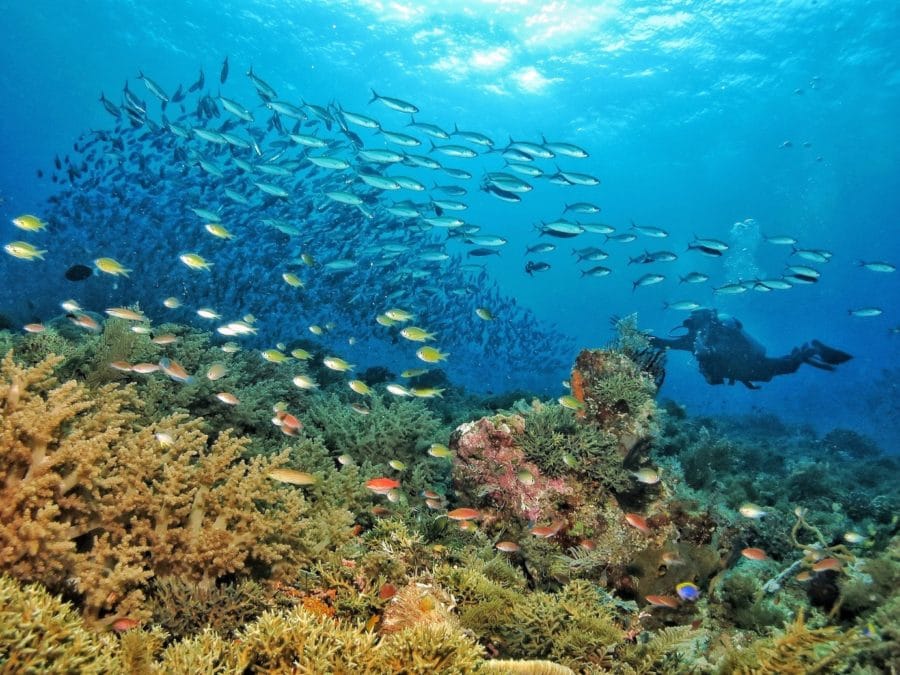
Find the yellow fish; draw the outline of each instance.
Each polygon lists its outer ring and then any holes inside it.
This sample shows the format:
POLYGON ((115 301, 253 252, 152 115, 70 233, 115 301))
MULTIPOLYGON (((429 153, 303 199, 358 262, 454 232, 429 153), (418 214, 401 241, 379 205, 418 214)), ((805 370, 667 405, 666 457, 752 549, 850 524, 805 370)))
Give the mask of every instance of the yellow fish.
POLYGON ((305 349, 297 348, 290 352, 291 356, 299 360, 306 360, 310 359, 312 355, 305 349))
POLYGON ((323 358, 323 364, 329 369, 341 372, 345 372, 353 369, 355 366, 338 357, 328 356, 323 358))
POLYGON ((401 336, 411 341, 415 341, 422 342, 434 339, 436 334, 427 332, 426 330, 415 326, 408 326, 400 331, 401 336))
POLYGON ((117 318, 130 321, 146 321, 147 317, 143 313, 123 307, 113 307, 105 310, 108 315, 117 318))
POLYGON ((416 351, 416 356, 421 360, 428 363, 436 363, 445 360, 450 354, 441 352, 436 348, 429 346, 424 346, 416 351))
POLYGON ((401 377, 406 378, 410 378, 417 377, 424 374, 428 372, 428 369, 420 368, 414 368, 405 370, 401 373, 401 377))
POLYGON ((312 485, 316 483, 316 477, 309 473, 287 468, 276 468, 269 470, 268 475, 269 478, 277 481, 293 485, 304 486, 312 485))
POLYGON ((36 216, 28 214, 24 214, 15 218, 11 221, 17 228, 27 231, 41 231, 47 227, 46 223, 36 216))
POLYGON ((166 298, 163 302, 164 306, 169 309, 178 309, 181 305, 181 301, 177 297, 171 296, 166 298))
POLYGON ((226 239, 230 239, 235 236, 222 225, 218 223, 206 223, 205 228, 209 233, 218 238, 226 239))
POLYGON ((395 325, 397 322, 389 317, 385 314, 379 314, 376 318, 376 322, 383 326, 388 327, 395 325))
POLYGON ((11 256, 26 260, 43 259, 43 255, 48 250, 40 250, 27 242, 19 241, 15 241, 5 245, 4 250, 11 256))
POLYGON ((123 276, 127 277, 132 270, 126 268, 113 258, 107 257, 104 257, 94 260, 94 264, 99 271, 115 276, 123 276))
POLYGON ((261 352, 262 357, 266 360, 272 363, 282 363, 291 359, 289 356, 276 349, 268 349, 261 352))
POLYGON ((295 386, 302 389, 313 389, 318 388, 319 385, 310 377, 306 375, 301 374, 294 377, 292 381, 295 386))
POLYGON ((364 382, 360 380, 352 380, 347 384, 353 391, 361 395, 371 395, 372 392, 370 387, 364 382))
POLYGON ((321 335, 325 332, 324 331, 321 326, 315 324, 309 326, 309 331, 316 335, 321 335))
POLYGON ((414 396, 422 398, 427 398, 442 397, 442 393, 445 389, 441 389, 432 387, 426 387, 418 388, 414 387, 409 390, 414 396))
POLYGON ((212 265, 212 264, 197 253, 186 253, 179 256, 179 260, 191 269, 208 271, 212 265))
POLYGON ((478 317, 485 321, 490 321, 494 318, 491 311, 486 308, 480 307, 476 308, 475 312, 478 317))
POLYGON ((564 407, 569 409, 576 410, 580 410, 584 408, 585 404, 579 400, 574 396, 569 394, 559 397, 558 400, 559 404, 564 407))
POLYGON ((453 453, 446 445, 439 443, 432 443, 428 450, 429 455, 436 458, 452 458, 453 453))
POLYGON ((287 272, 282 274, 282 277, 287 284, 293 287, 304 287, 302 280, 293 273, 287 272))
POLYGON ((394 321, 401 322, 405 322, 410 320, 414 318, 414 315, 407 311, 397 308, 393 308, 388 310, 384 313, 386 316, 394 321))

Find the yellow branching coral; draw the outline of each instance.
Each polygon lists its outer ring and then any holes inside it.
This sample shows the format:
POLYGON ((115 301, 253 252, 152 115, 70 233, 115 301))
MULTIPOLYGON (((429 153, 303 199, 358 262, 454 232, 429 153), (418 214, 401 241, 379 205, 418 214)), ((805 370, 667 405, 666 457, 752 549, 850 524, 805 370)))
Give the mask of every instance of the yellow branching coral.
POLYGON ((142 589, 153 575, 173 575, 208 588, 223 576, 245 573, 253 566, 266 565, 275 572, 308 561, 314 533, 306 534, 301 520, 308 506, 299 490, 269 480, 268 471, 286 461, 287 452, 272 458, 240 459, 248 441, 223 431, 212 443, 201 431, 201 422, 177 414, 148 427, 136 428, 133 390, 110 384, 93 391, 74 381, 58 384, 51 374, 59 359, 51 356, 32 368, 19 367, 9 353, 0 365, 0 569, 23 581, 41 581, 50 588, 79 594, 87 619, 147 616, 142 589))

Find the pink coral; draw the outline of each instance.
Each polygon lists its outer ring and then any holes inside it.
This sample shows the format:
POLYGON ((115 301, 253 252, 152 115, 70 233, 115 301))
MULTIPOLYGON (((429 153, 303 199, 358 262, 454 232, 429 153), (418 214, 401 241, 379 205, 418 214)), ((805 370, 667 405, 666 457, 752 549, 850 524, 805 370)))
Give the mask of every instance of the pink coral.
POLYGON ((543 475, 537 465, 527 460, 521 448, 517 446, 515 435, 523 433, 525 421, 520 415, 501 418, 485 418, 460 426, 454 434, 452 444, 456 452, 453 471, 455 482, 461 491, 470 490, 480 497, 482 502, 489 500, 490 506, 498 511, 501 517, 523 518, 529 521, 546 521, 560 518, 556 508, 572 491, 561 478, 551 478, 543 475), (523 481, 518 477, 525 471, 534 479, 523 481))

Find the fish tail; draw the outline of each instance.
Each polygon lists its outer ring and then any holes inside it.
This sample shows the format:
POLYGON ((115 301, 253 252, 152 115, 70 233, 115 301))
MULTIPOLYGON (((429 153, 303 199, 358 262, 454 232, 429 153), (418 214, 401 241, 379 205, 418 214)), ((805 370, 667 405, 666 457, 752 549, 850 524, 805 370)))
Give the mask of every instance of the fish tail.
POLYGON ((376 91, 373 89, 371 89, 372 94, 372 98, 369 101, 370 104, 376 101, 380 98, 376 91))

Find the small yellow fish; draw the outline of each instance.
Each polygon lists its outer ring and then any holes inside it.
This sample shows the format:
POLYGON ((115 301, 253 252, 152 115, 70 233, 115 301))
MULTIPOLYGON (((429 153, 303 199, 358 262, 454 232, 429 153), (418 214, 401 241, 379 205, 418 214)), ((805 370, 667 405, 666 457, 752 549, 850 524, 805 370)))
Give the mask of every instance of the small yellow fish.
POLYGON ((312 355, 305 349, 297 348, 290 352, 291 356, 299 360, 306 360, 310 359, 312 355))
POLYGON ((417 377, 426 373, 429 372, 428 369, 418 368, 404 370, 401 374, 401 377, 406 378, 410 378, 417 377))
POLYGON ((171 309, 176 309, 180 307, 182 303, 179 299, 173 296, 171 296, 164 299, 163 303, 166 308, 171 309))
POLYGON ((287 348, 285 343, 283 342, 280 342, 276 343, 276 348, 282 352, 286 351, 287 348))
POLYGON ((13 225, 20 229, 31 232, 40 231, 46 228, 46 223, 36 216, 28 214, 24 214, 15 218, 11 221, 13 225))
POLYGON ((402 471, 406 469, 406 464, 399 460, 393 459, 388 462, 390 467, 397 471, 402 471))
POLYGON ((261 352, 261 356, 267 361, 274 363, 283 363, 291 359, 289 356, 276 349, 268 349, 261 352))
POLYGON ((304 282, 295 274, 290 272, 286 272, 281 275, 283 279, 289 286, 296 287, 304 288, 304 282))
POLYGON ((428 450, 428 454, 433 457, 447 459, 452 458, 453 454, 451 450, 446 445, 439 443, 432 443, 428 450))
POLYGON ((403 397, 412 395, 410 391, 406 388, 401 385, 394 383, 390 383, 386 385, 387 391, 393 395, 403 397))
POLYGON ((564 407, 569 409, 576 410, 580 410, 584 408, 585 404, 577 399, 576 397, 570 394, 559 397, 558 400, 559 404, 564 407))
POLYGON ((578 463, 577 459, 569 453, 564 453, 562 457, 563 462, 568 468, 573 468, 577 467, 578 463))
POLYGON ((384 314, 390 319, 397 322, 405 322, 413 319, 414 315, 405 310, 397 308, 393 308, 386 311, 384 314))
POLYGON ((353 457, 346 453, 337 456, 337 462, 343 466, 350 465, 354 463, 353 457))
POLYGON ((107 257, 104 257, 94 260, 94 264, 99 271, 115 276, 123 276, 127 277, 132 270, 126 268, 113 258, 107 257))
POLYGON ((132 310, 125 307, 115 307, 111 308, 107 308, 105 312, 112 317, 130 321, 146 321, 147 317, 139 311, 132 310))
POLYGON ((151 330, 149 326, 141 324, 137 325, 132 325, 130 328, 131 331, 138 334, 150 334, 151 330))
POLYGON ((371 395, 372 391, 370 387, 364 382, 360 380, 352 380, 347 384, 353 391, 361 395, 371 395))
POLYGON ((316 324, 309 326, 309 331, 316 335, 323 335, 324 331, 321 326, 320 326, 316 324))
POLYGON ((214 381, 222 378, 227 374, 227 370, 224 364, 220 362, 212 363, 206 373, 207 380, 214 381))
POLYGON ((488 309, 483 307, 478 307, 480 308, 476 308, 475 312, 478 317, 485 321, 490 321, 494 319, 492 312, 488 309))
POLYGON ((431 387, 414 387, 409 390, 413 396, 423 398, 431 398, 438 397, 442 398, 443 389, 431 387))
POLYGON ((738 511, 745 517, 753 519, 759 519, 766 515, 766 511, 762 508, 755 504, 748 502, 741 505, 738 511))
POLYGON ((162 346, 174 344, 178 341, 178 336, 171 333, 163 333, 162 335, 158 335, 149 341, 153 343, 153 344, 162 346))
POLYGON ((196 311, 198 316, 205 319, 214 320, 220 319, 221 315, 214 310, 210 308, 201 308, 196 311))
POLYGON ((27 242, 19 241, 15 241, 5 245, 4 250, 11 256, 26 260, 43 259, 43 255, 48 250, 40 250, 27 242))
POLYGON ((866 537, 863 535, 853 531, 849 531, 844 533, 843 537, 845 541, 851 544, 858 544, 862 543, 866 541, 866 537))
POLYGON ((327 331, 331 331, 335 329, 336 325, 334 322, 327 322, 324 327, 327 331))
POLYGON ((233 394, 229 392, 220 392, 216 394, 216 398, 217 398, 223 403, 234 406, 239 404, 239 399, 233 394))
POLYGON ((83 310, 82 309, 78 302, 74 300, 67 300, 61 303, 61 307, 68 313, 75 313, 83 310))
POLYGON ((225 239, 232 239, 235 235, 229 231, 222 225, 218 223, 206 223, 205 228, 209 233, 218 238, 225 239))
POLYGON ((192 269, 209 271, 212 264, 200 255, 196 253, 184 253, 179 256, 179 260, 188 267, 192 269))
POLYGON ((221 346, 221 350, 226 353, 232 354, 233 353, 237 353, 241 349, 240 345, 234 342, 227 342, 221 346))
POLYGON ((350 405, 354 411, 362 415, 368 415, 371 410, 364 405, 360 403, 354 403, 350 405))
POLYGON ((302 374, 295 376, 292 380, 293 384, 299 388, 304 389, 313 389, 318 388, 319 385, 310 377, 307 375, 302 374))
POLYGON ((165 447, 170 446, 174 444, 174 439, 170 433, 164 432, 158 432, 154 435, 159 444, 165 447))
POLYGON ((397 322, 384 314, 380 314, 376 316, 376 322, 385 327, 390 327, 396 324, 397 322))
POLYGON ((338 357, 330 356, 323 357, 323 364, 328 368, 340 372, 344 372, 352 370, 355 366, 338 357))
POLYGON ((653 485, 659 483, 660 477, 656 469, 649 467, 643 467, 631 474, 640 482, 649 485, 653 485))
POLYGON ((314 258, 310 254, 306 253, 302 253, 300 257, 303 263, 312 268, 316 264, 314 258))
POLYGON ((427 332, 426 330, 415 326, 408 326, 400 331, 401 336, 411 341, 423 342, 435 339, 435 334, 427 332))
POLYGON ((316 483, 316 477, 309 473, 287 468, 276 468, 270 470, 267 474, 269 478, 281 482, 293 485, 302 486, 312 485, 316 483))
POLYGON ((527 469, 522 469, 517 472, 517 480, 523 485, 528 486, 532 486, 535 482, 535 478, 531 471, 527 469))
POLYGON ((421 360, 428 363, 436 363, 445 360, 450 354, 441 352, 436 348, 429 346, 419 348, 416 352, 416 356, 421 360))

